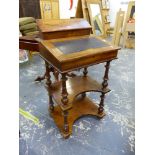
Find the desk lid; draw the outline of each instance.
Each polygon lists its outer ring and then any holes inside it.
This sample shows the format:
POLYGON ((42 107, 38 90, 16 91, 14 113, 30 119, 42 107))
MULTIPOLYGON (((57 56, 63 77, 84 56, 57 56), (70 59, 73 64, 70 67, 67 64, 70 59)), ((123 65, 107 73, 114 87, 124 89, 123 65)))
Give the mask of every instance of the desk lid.
POLYGON ((41 19, 37 19, 37 22, 36 20, 39 30, 43 33, 48 32, 63 31, 77 30, 82 29, 91 29, 91 27, 89 23, 84 19, 62 19, 58 20, 54 19, 50 20, 41 19))
POLYGON ((41 41, 40 52, 41 57, 43 58, 56 68, 59 72, 67 72, 76 69, 100 63, 110 61, 117 58, 117 53, 120 48, 118 47, 113 46, 104 41, 102 38, 94 36, 81 36, 83 37, 78 37, 66 38, 47 40, 43 40, 41 41))

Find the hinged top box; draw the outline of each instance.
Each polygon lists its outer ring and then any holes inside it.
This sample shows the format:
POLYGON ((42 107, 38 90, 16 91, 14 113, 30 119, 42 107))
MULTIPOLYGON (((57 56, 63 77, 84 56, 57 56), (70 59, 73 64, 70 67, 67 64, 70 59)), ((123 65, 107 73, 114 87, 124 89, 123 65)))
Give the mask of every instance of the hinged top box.
POLYGON ((44 39, 45 40, 51 39, 64 38, 77 36, 90 35, 92 29, 89 23, 84 19, 65 19, 57 20, 51 19, 53 20, 48 20, 38 19, 37 22, 38 27, 40 34, 40 38, 44 39))

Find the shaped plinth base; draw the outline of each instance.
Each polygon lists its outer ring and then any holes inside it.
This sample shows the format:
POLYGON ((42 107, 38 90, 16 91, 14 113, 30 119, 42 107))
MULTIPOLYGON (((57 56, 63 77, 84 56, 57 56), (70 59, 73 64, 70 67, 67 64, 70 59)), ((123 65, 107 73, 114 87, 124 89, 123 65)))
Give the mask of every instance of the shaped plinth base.
POLYGON ((70 110, 67 111, 69 112, 68 119, 69 131, 68 133, 64 132, 63 127, 64 123, 64 119, 62 114, 62 110, 61 110, 60 106, 56 106, 54 107, 54 111, 50 111, 50 115, 53 117, 54 121, 62 134, 64 138, 68 138, 72 133, 72 127, 74 122, 78 119, 83 116, 89 115, 93 115, 99 117, 97 118, 101 118, 106 115, 105 114, 104 112, 100 114, 98 114, 98 106, 94 103, 87 97, 83 98, 78 98, 74 101, 73 106, 70 110))

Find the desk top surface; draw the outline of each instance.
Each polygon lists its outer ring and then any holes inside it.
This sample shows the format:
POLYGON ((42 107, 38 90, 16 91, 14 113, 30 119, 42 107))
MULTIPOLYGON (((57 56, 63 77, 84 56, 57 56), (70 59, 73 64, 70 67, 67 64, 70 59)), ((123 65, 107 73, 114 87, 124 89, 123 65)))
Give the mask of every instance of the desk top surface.
POLYGON ((84 66, 89 65, 87 66, 97 63, 103 62, 117 58, 117 51, 121 48, 113 46, 112 46, 99 37, 93 36, 84 36, 80 37, 76 37, 59 39, 49 40, 45 40, 41 41, 42 48, 40 51, 40 55, 50 63, 55 66, 58 70, 65 71, 72 69, 78 68, 82 68, 84 66))
POLYGON ((57 48, 64 54, 77 53, 75 52, 85 51, 85 50, 98 48, 110 46, 108 44, 95 37, 90 37, 92 38, 83 38, 72 40, 68 40, 60 42, 54 42, 53 45, 57 48))

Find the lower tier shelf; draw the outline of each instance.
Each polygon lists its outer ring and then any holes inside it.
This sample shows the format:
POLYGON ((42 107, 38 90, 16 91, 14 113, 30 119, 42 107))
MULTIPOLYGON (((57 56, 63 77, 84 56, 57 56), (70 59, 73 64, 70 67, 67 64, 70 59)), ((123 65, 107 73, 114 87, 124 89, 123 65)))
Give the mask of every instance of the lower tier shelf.
POLYGON ((104 111, 102 114, 98 114, 98 106, 94 103, 87 97, 83 98, 77 98, 72 107, 73 108, 67 111, 69 112, 68 116, 69 132, 66 134, 63 130, 64 120, 60 106, 58 106, 58 105, 54 107, 54 111, 51 111, 49 110, 51 116, 54 120, 55 123, 59 129, 61 133, 64 138, 68 138, 72 133, 72 127, 74 122, 78 119, 83 116, 89 115, 98 116, 96 117, 101 118, 106 115, 105 114, 104 111))
POLYGON ((84 92, 91 92, 89 91, 96 92, 102 92, 106 94, 111 90, 108 88, 104 88, 106 89, 102 90, 102 84, 100 84, 95 80, 88 76, 87 77, 79 76, 75 76, 77 77, 69 78, 66 82, 66 86, 68 94, 68 101, 67 105, 62 104, 61 100, 62 96, 61 97, 62 86, 62 82, 60 81, 53 83, 50 89, 50 93, 51 93, 53 98, 57 104, 61 107, 62 110, 67 110, 72 108, 74 100, 78 95, 84 92))

